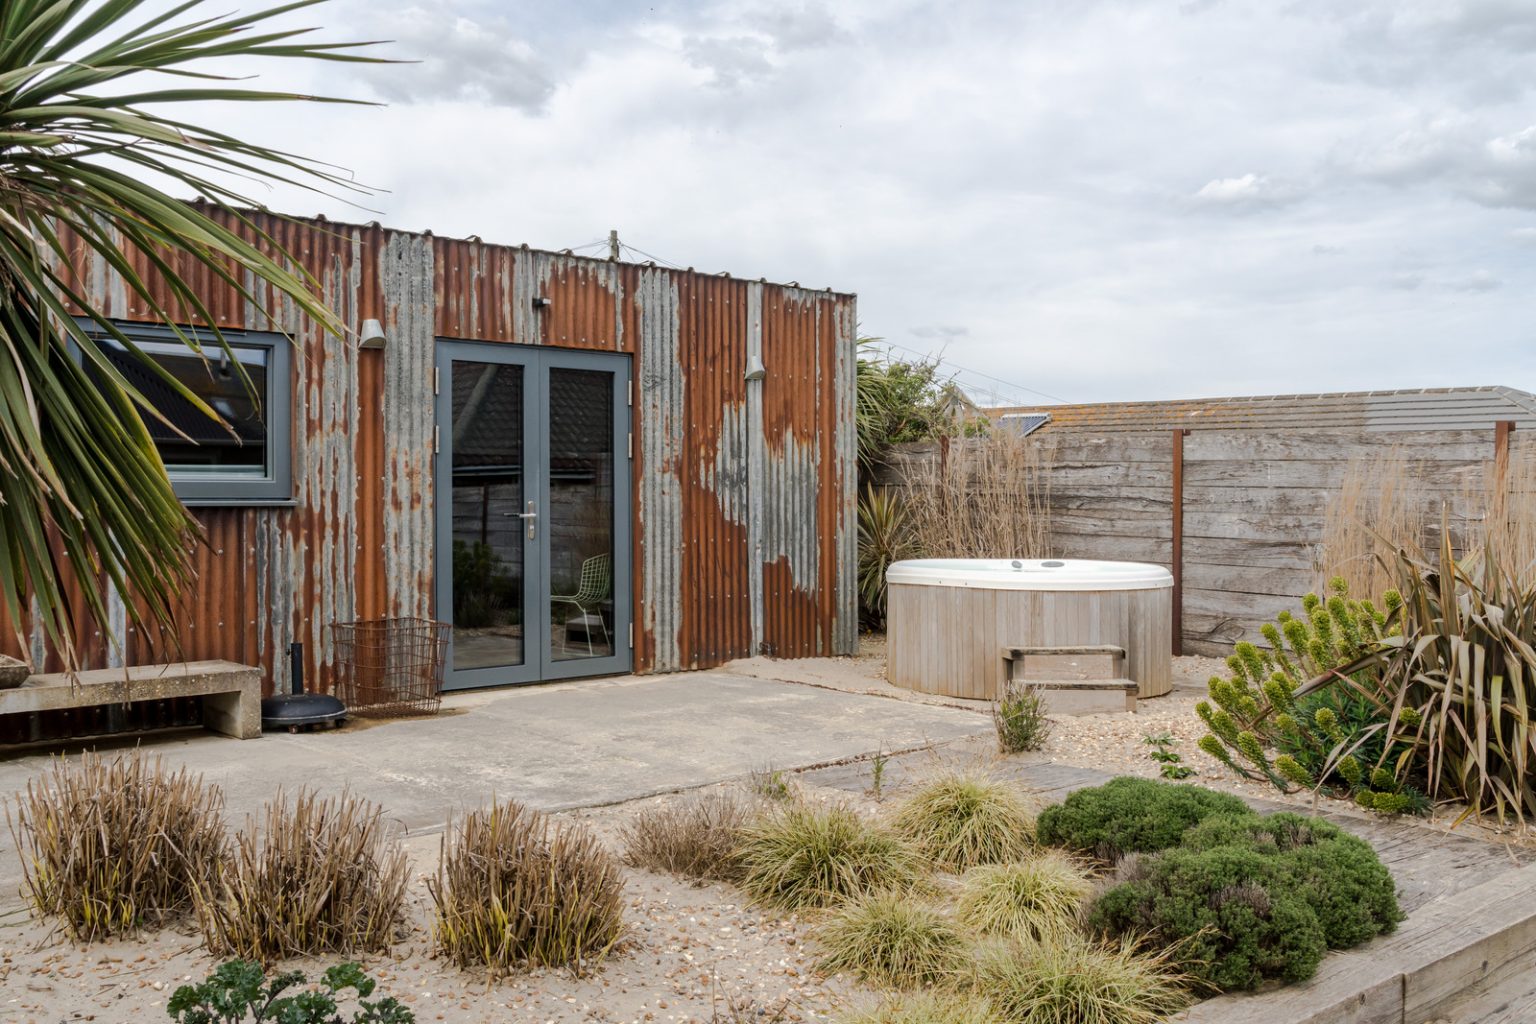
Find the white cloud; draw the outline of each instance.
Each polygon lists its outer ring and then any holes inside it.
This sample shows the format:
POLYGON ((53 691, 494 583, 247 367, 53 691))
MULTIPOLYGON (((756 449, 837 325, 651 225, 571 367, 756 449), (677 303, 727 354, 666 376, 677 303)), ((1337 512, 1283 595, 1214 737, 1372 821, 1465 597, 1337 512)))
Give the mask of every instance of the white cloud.
MULTIPOLYGON (((332 34, 398 38, 394 52, 431 59, 419 67, 328 68, 305 89, 395 97, 388 109, 239 110, 240 130, 348 164, 389 191, 373 202, 385 224, 560 249, 621 232, 624 241, 682 265, 858 291, 861 330, 1072 400, 1443 385, 1446 340, 1488 380, 1536 389, 1536 339, 1525 299, 1536 287, 1535 5, 1524 0, 1388 0, 1157 4, 1116 0, 1061 4, 919 0, 670 0, 644 5, 615 0, 559 5, 532 0, 337 0, 332 34)), ((375 216, 278 189, 272 205, 356 220, 375 216)))

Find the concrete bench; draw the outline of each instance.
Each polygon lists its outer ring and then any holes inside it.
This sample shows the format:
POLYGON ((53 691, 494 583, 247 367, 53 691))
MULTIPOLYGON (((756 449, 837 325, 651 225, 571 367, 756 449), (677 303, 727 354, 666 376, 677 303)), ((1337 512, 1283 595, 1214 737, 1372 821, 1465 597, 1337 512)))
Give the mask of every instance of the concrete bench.
POLYGON ((1125 712, 1135 712, 1139 687, 1134 681, 1124 678, 1126 652, 1122 647, 1111 645, 1088 645, 1084 646, 1008 646, 1001 649, 1005 680, 1024 683, 1037 690, 1051 713, 1073 715, 1125 712), (1048 659, 1058 667, 1063 659, 1071 659, 1065 672, 1059 669, 1046 676, 1029 677, 1025 673, 1026 662, 1030 659, 1048 659), (1105 669, 1097 676, 1080 664, 1084 659, 1101 659, 1105 669))
POLYGON ((0 690, 0 715, 35 712, 188 697, 203 698, 203 724, 209 730, 244 740, 261 736, 261 681, 259 669, 227 661, 203 661, 186 663, 91 670, 78 673, 73 679, 66 673, 34 675, 17 688, 0 690))

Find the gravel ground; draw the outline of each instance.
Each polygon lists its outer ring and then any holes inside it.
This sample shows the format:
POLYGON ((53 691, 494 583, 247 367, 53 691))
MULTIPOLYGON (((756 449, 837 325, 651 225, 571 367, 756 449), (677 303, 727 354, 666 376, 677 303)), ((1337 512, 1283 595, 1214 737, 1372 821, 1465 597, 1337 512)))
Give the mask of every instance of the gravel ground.
MULTIPOLYGON (((412 1006, 419 1021, 478 1022, 526 1021, 665 1022, 748 1020, 814 1021, 828 1019, 846 1002, 870 999, 869 993, 845 981, 818 977, 806 919, 761 913, 745 906, 739 893, 725 885, 693 886, 668 877, 630 869, 626 892, 628 941, 585 979, 560 970, 525 973, 494 983, 474 972, 463 972, 432 958, 426 876, 436 869, 439 836, 418 834, 405 840, 415 873, 409 893, 408 933, 390 956, 362 958, 387 993, 412 1006), (752 1008, 735 1016, 731 1008, 752 1008)), ((165 1001, 177 985, 204 978, 217 964, 201 950, 199 936, 183 928, 146 933, 133 940, 78 948, 27 915, 14 894, 0 894, 0 1024, 55 1024, 76 1021, 126 1022, 165 1019, 165 1001)), ((1216 659, 1182 658, 1175 661, 1175 690, 1167 696, 1141 702, 1137 714, 1059 717, 1044 750, 1033 755, 1112 772, 1157 777, 1144 736, 1167 731, 1196 775, 1191 781, 1251 797, 1352 810, 1352 805, 1302 794, 1289 797, 1239 778, 1197 749, 1203 729, 1193 710, 1210 675, 1224 668, 1216 659)), ((624 822, 651 802, 682 799, 675 795, 559 815, 588 826, 614 851, 624 822)), ((984 736, 936 749, 935 763, 987 763, 998 758, 992 738, 984 736)), ((874 814, 891 804, 869 795, 808 788, 798 782, 805 800, 843 800, 874 814)), ((871 644, 856 662, 873 677, 883 668, 883 649, 871 644)), ((1458 827, 1498 841, 1530 843, 1529 836, 1512 836, 1471 822, 1458 827)), ((1446 829, 1455 815, 1453 808, 1422 824, 1427 828, 1446 829)), ((283 964, 317 974, 334 959, 283 964)))

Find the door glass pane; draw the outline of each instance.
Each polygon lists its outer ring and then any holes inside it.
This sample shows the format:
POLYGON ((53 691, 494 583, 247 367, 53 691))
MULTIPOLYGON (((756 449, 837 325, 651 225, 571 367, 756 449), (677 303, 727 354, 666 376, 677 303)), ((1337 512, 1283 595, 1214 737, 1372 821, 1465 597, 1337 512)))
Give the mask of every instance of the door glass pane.
POLYGON ((524 440, 523 433, 524 381, 522 365, 454 360, 451 373, 452 395, 451 443, 452 461, 452 669, 461 670, 524 664, 525 655, 523 638, 524 518, 524 440))
POLYGON ((548 531, 551 657, 557 661, 605 657, 615 653, 613 589, 614 422, 613 373, 552 367, 549 373, 549 451, 547 512, 540 526, 548 531))

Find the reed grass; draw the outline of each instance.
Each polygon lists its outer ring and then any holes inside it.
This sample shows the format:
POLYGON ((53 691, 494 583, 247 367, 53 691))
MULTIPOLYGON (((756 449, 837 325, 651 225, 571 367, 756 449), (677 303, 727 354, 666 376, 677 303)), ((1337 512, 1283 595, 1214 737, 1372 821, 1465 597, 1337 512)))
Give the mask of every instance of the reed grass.
POLYGON ((23 897, 37 915, 56 918, 73 941, 82 942, 131 933, 142 925, 160 922, 190 907, 198 880, 216 874, 228 848, 221 790, 182 770, 167 772, 159 758, 150 759, 135 751, 108 760, 89 752, 76 760, 57 758, 15 798, 14 815, 8 803, 7 818, 21 864, 23 897))
POLYGON ((938 451, 927 457, 906 462, 900 476, 906 525, 914 548, 931 558, 1041 558, 1050 556, 1049 453, 1035 442, 1007 431, 996 431, 977 438, 941 440, 938 451))
POLYGON ((400 931, 409 870, 407 854, 387 828, 380 807, 349 793, 324 798, 306 788, 290 802, 281 793, 266 805, 259 826, 254 818, 239 832, 225 870, 205 880, 198 889, 195 909, 209 952, 268 963, 294 956, 328 953, 363 953, 387 951, 400 931))
POLYGON ((516 967, 570 967, 579 975, 608 954, 623 938, 623 873, 621 867, 589 830, 572 823, 561 823, 510 800, 468 815, 443 834, 439 870, 428 886, 437 914, 432 933, 439 952, 460 967, 481 966, 497 977, 516 967))

